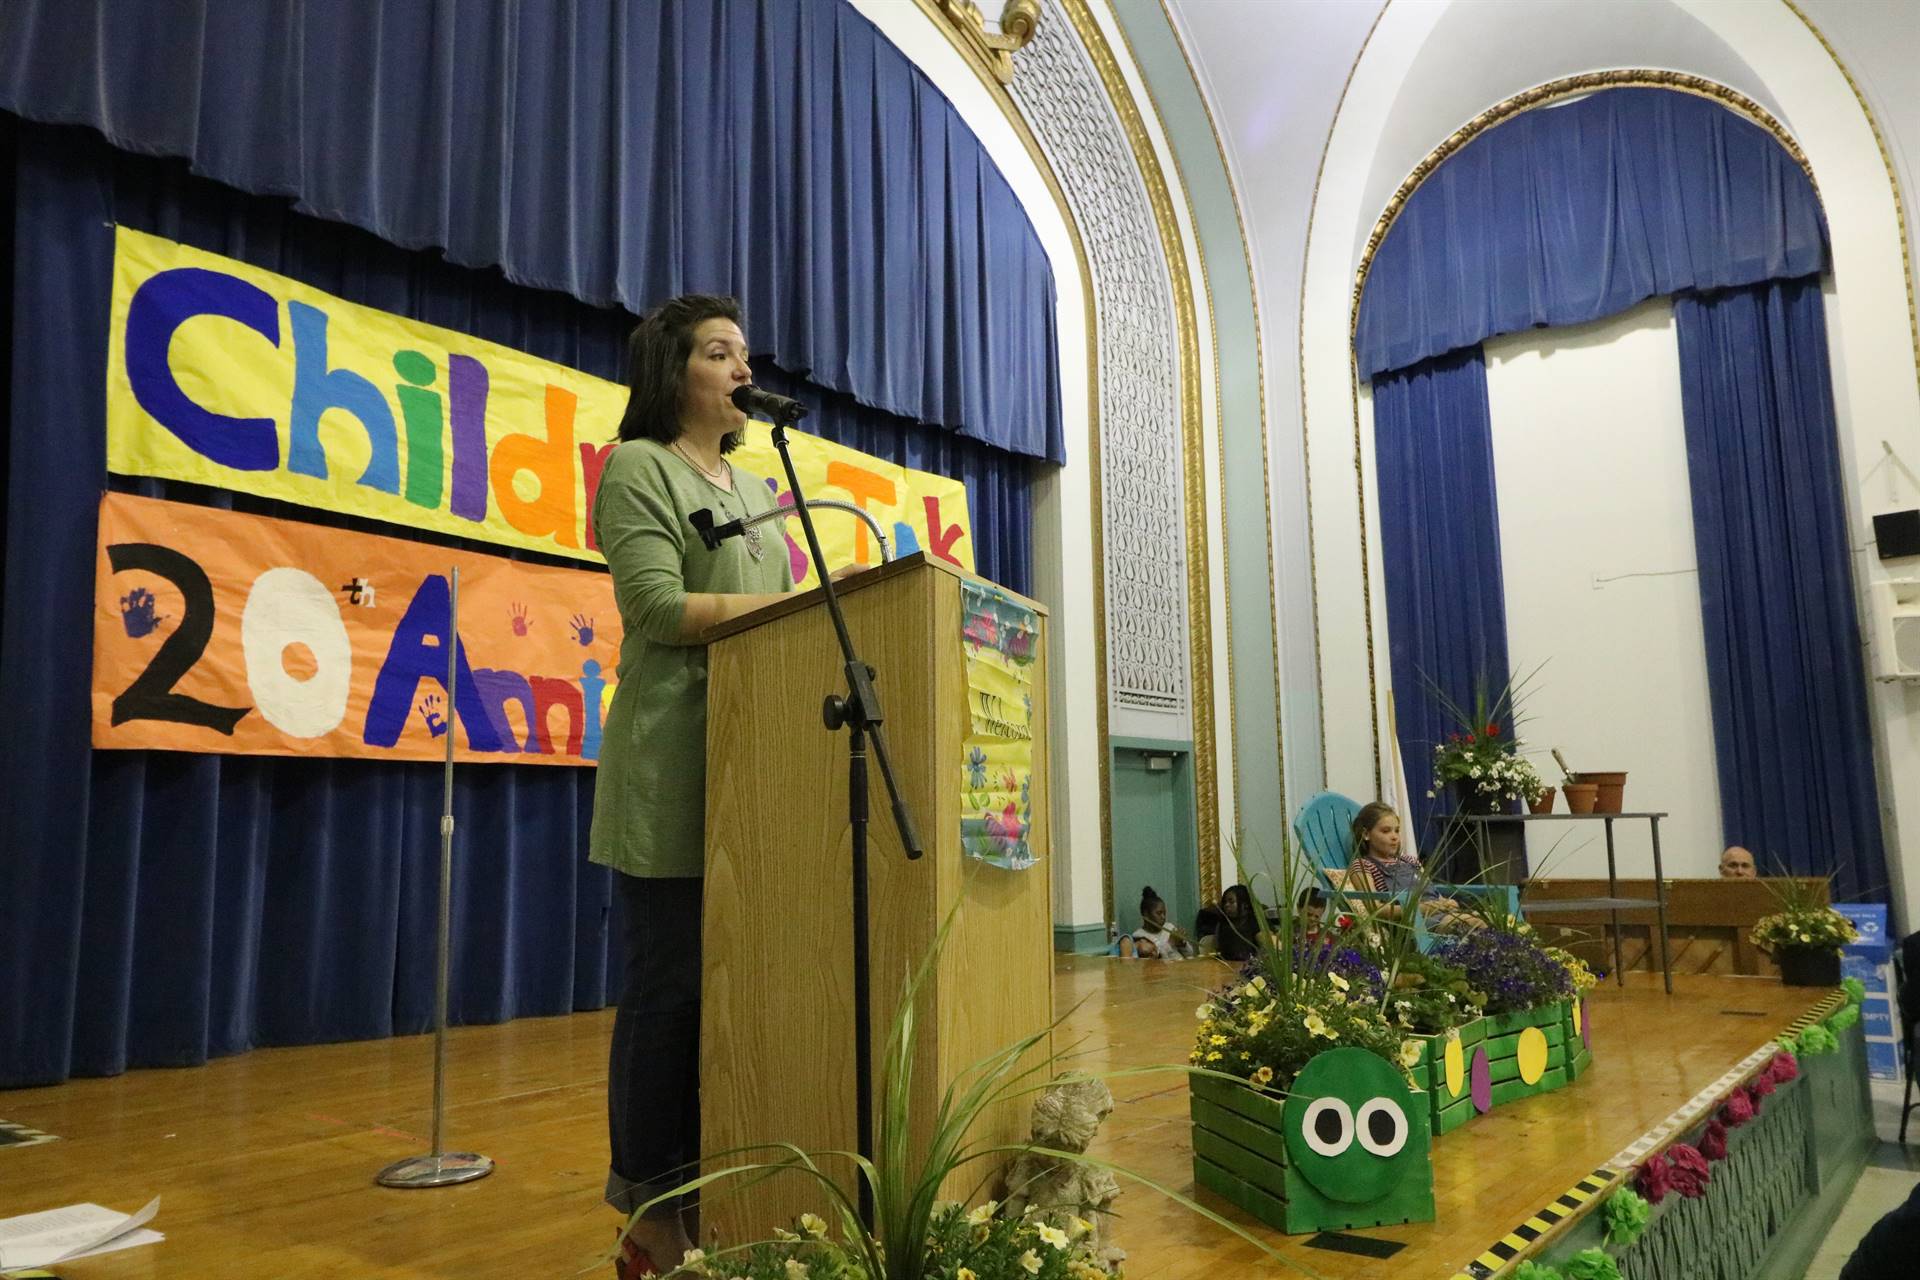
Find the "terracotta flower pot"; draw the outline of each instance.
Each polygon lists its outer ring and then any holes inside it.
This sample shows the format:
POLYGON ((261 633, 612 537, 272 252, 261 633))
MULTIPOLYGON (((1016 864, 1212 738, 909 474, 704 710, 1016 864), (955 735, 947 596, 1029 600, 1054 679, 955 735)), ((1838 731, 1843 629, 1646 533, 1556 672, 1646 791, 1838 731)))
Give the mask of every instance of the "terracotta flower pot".
POLYGON ((1613 772, 1583 772, 1578 775, 1580 782, 1594 784, 1597 788, 1597 799, 1592 813, 1622 813, 1623 794, 1627 775, 1625 771, 1613 772))
POLYGON ((1589 782, 1569 782, 1563 787, 1569 812, 1575 814, 1589 814, 1595 812, 1598 793, 1598 786, 1589 782))
POLYGON ((1555 788, 1547 787, 1540 797, 1529 804, 1530 812, 1534 814, 1547 814, 1552 812, 1555 794, 1555 788))
POLYGON ((1833 987, 1839 985, 1841 978, 1840 954, 1838 950, 1809 947, 1794 946, 1780 948, 1775 958, 1780 970, 1783 985, 1797 987, 1833 987))

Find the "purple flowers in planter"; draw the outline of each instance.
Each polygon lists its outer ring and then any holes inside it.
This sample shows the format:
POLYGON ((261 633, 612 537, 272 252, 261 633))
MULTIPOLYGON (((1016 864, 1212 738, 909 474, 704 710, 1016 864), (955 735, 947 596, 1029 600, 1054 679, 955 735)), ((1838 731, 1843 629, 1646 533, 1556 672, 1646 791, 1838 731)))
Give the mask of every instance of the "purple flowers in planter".
POLYGON ((1531 936, 1493 929, 1483 929, 1443 941, 1434 954, 1435 958, 1464 970, 1469 984, 1487 997, 1487 1014, 1511 1013, 1574 997, 1572 975, 1531 936))

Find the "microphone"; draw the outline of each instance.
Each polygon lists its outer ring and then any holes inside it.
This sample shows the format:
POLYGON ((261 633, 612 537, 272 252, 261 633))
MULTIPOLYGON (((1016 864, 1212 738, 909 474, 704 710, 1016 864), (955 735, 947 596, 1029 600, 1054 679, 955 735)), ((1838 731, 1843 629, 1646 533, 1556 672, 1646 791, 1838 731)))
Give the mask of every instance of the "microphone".
POLYGON ((717 549, 721 542, 728 538, 742 535, 744 531, 744 522, 738 518, 716 525, 713 512, 704 508, 690 512, 688 519, 706 548, 710 550, 717 549))
POLYGON ((747 383, 737 388, 731 394, 732 403, 744 413, 782 427, 790 426, 807 416, 809 409, 798 401, 769 392, 747 383))

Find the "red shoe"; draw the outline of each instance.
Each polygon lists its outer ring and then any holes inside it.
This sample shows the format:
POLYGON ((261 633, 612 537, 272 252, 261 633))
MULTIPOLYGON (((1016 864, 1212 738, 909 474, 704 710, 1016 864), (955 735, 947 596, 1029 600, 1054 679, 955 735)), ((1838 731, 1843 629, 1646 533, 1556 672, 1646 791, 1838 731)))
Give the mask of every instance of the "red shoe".
POLYGON ((631 1236, 623 1234, 619 1242, 619 1252, 614 1261, 617 1280, 637 1280, 641 1277, 659 1275, 659 1270, 652 1259, 649 1251, 639 1245, 631 1236))

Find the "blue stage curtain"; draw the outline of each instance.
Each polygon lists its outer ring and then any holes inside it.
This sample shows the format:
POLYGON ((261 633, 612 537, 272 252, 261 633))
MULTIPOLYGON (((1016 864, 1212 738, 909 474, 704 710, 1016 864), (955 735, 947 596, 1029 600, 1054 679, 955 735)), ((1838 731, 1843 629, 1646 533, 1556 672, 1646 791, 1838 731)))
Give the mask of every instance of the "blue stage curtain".
POLYGON ((1476 346, 1374 379, 1372 396, 1382 552, 1386 568, 1390 658, 1397 725, 1408 789, 1402 823, 1419 838, 1422 851, 1434 848, 1443 816, 1454 811, 1451 796, 1429 797, 1434 747, 1462 727, 1448 719, 1428 682, 1471 711, 1477 686, 1495 697, 1508 681, 1509 664, 1496 489, 1483 353, 1476 346))
MULTIPOLYGON (((90 130, 20 124, 0 114, 0 143, 16 141, 15 188, 0 217, 12 220, 11 397, 7 410, 4 610, 0 612, 0 701, 11 717, 0 751, 0 1088, 204 1060, 254 1047, 420 1032, 431 1017, 441 771, 426 764, 91 750, 88 652, 98 497, 106 487, 501 554, 489 547, 186 484, 107 477, 103 434, 109 286, 115 221, 240 259, 362 303, 514 347, 612 380, 624 378, 624 340, 634 318, 441 261, 186 174, 185 164, 117 153, 90 130)), ((584 862, 594 774, 586 769, 477 764, 458 771, 452 1019, 475 1023, 601 1007, 616 996, 621 961, 606 872, 584 862)), ((789 378, 780 385, 820 404, 808 426, 868 451, 968 480, 982 570, 1019 590, 1028 585, 1027 459, 867 409, 789 378)))
POLYGON ((1531 327, 1579 324, 1617 313, 1647 298, 1687 289, 1713 289, 1817 273, 1826 263, 1825 225, 1817 195, 1802 169, 1767 131, 1704 97, 1661 89, 1619 88, 1559 106, 1529 110, 1482 135, 1441 165, 1410 197, 1373 259, 1354 340, 1361 378, 1531 327))
POLYGON ((741 297, 774 364, 873 407, 1023 454, 1064 462, 1052 268, 1016 196, 946 98, 846 0, 587 0, 561 8, 502 0, 216 1, 11 0, 0 8, 0 107, 33 121, 92 125, 124 151, 188 158, 195 172, 251 193, 290 196, 299 210, 366 229, 393 245, 442 249, 455 264, 500 268, 509 280, 636 312, 681 291, 726 292, 741 297))
POLYGON ((1886 899, 1885 863, 1820 281, 1811 277, 1698 295, 1674 298, 1693 516, 1725 838, 1801 875, 1833 873, 1835 899, 1886 899))

